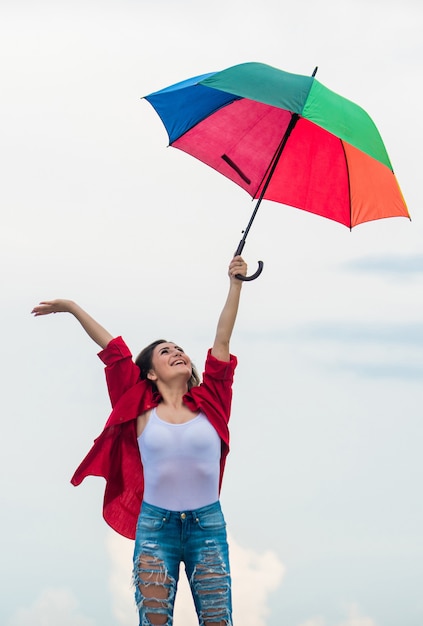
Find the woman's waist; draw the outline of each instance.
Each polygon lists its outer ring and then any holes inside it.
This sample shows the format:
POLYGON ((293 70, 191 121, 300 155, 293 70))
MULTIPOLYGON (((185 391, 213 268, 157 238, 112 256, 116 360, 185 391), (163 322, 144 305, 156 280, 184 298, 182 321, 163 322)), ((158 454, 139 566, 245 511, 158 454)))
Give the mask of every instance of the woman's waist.
POLYGON ((156 515, 168 520, 173 518, 178 519, 185 519, 189 517, 195 520, 200 515, 209 514, 217 512, 221 512, 221 505, 219 500, 216 501, 210 504, 192 509, 176 510, 160 507, 149 503, 144 500, 141 509, 141 513, 156 515))

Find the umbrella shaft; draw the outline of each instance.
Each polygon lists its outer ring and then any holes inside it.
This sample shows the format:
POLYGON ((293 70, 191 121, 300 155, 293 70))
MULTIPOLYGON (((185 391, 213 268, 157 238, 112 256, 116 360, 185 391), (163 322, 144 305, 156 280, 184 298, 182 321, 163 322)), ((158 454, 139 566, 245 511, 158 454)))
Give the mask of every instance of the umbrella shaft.
POLYGON ((264 196, 278 163, 287 142, 289 137, 297 122, 299 118, 299 114, 293 114, 290 121, 288 126, 280 143, 274 155, 270 164, 267 176, 262 188, 258 201, 259 204, 264 196))
POLYGON ((293 114, 289 124, 281 141, 273 157, 269 170, 253 212, 246 228, 243 232, 243 236, 235 253, 235 256, 241 254, 245 245, 245 242, 262 200, 264 196, 277 165, 288 139, 299 118, 299 114, 293 114))
POLYGON ((243 232, 243 236, 239 244, 234 256, 236 256, 242 254, 243 249, 245 245, 246 239, 253 222, 261 202, 262 198, 263 197, 260 197, 257 202, 255 206, 254 210, 250 218, 249 222, 247 226, 243 232))

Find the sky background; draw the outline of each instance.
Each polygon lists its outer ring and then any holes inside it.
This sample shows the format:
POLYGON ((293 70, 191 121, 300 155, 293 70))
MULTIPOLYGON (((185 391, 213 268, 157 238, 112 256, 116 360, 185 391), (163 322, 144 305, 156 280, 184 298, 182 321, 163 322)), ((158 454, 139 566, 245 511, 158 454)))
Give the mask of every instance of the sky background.
MULTIPOLYGON (((245 286, 231 348, 239 358, 232 411, 232 446, 221 496, 231 541, 236 626, 421 626, 423 622, 422 469, 423 288, 422 115, 423 4, 418 0, 300 0, 296 2, 231 0, 209 2, 146 0, 0 0, 0 146, 2 386, 3 414, 0 444, 1 566, 0 624, 10 626, 137 626, 131 586, 131 543, 112 532, 101 518, 103 480, 89 477, 77 490, 68 481, 109 415, 109 403, 96 347, 69 315, 33 319, 29 312, 38 301, 62 296, 76 300, 114 335, 122 334, 134 353, 161 335, 182 344, 201 371, 228 287, 227 266, 253 208, 249 195, 212 170, 177 150, 166 149, 168 139, 159 119, 142 96, 183 79, 250 60, 309 76, 317 64, 320 82, 364 107, 380 129, 413 220, 397 218, 360 225, 352 231, 334 222, 271 202, 263 202, 243 253, 253 272, 260 257, 266 264, 261 278, 245 286)), ((194 626, 196 622, 186 586, 181 586, 174 626, 194 626)))

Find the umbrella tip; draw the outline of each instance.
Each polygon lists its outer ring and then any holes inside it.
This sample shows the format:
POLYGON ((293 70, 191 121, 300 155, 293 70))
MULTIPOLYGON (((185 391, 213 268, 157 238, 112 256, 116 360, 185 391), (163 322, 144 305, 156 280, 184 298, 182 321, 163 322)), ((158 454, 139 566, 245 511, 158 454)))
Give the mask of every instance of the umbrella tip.
POLYGON ((312 74, 312 78, 313 77, 316 75, 318 68, 318 66, 316 66, 312 74))

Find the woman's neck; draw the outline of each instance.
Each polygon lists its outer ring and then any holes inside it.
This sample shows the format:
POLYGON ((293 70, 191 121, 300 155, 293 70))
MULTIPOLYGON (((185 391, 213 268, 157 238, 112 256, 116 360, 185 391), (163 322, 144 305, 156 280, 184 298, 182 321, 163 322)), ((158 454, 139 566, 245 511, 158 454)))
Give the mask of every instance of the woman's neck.
POLYGON ((188 388, 187 384, 182 385, 178 384, 172 385, 167 385, 162 383, 158 385, 158 390, 162 398, 161 403, 165 405, 173 408, 178 409, 183 405, 183 396, 188 392, 188 388))

